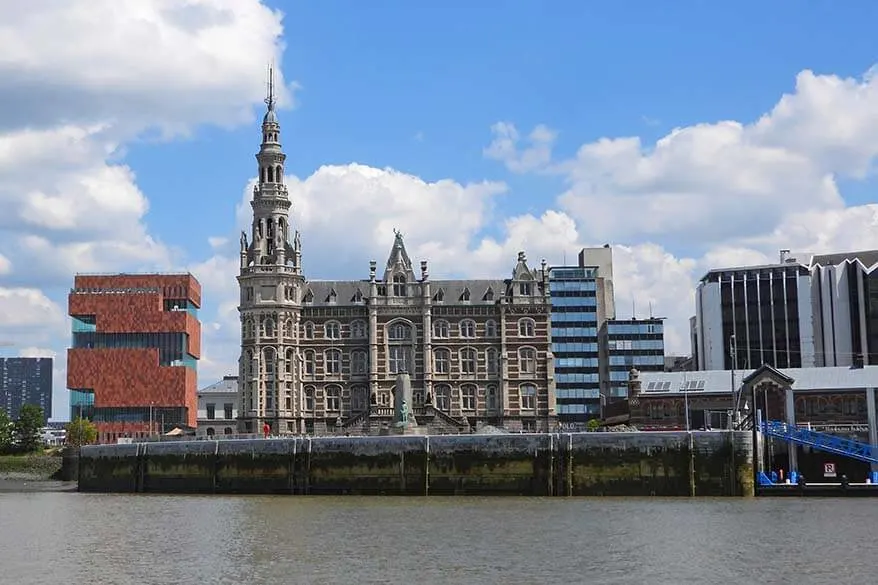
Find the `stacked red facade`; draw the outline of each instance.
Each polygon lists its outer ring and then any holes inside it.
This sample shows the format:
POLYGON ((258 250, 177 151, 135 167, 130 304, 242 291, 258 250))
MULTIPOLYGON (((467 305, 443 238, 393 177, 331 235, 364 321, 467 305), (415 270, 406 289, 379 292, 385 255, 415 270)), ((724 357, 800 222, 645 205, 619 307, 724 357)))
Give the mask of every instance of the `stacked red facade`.
POLYGON ((95 419, 101 442, 111 442, 120 437, 138 437, 164 430, 157 414, 165 409, 187 409, 180 422, 190 427, 196 427, 197 405, 197 372, 193 361, 200 358, 201 325, 193 310, 201 306, 201 286, 192 275, 120 275, 77 275, 68 300, 68 313, 74 320, 74 338, 77 333, 76 323, 88 322, 91 338, 99 341, 82 343, 68 350, 67 385, 69 389, 93 391, 93 412, 121 414, 98 414, 95 419), (186 334, 184 350, 191 362, 187 365, 161 364, 159 348, 142 346, 148 334, 186 334), (145 410, 151 413, 147 421, 142 414, 145 410), (99 334, 134 334, 128 336, 99 334))

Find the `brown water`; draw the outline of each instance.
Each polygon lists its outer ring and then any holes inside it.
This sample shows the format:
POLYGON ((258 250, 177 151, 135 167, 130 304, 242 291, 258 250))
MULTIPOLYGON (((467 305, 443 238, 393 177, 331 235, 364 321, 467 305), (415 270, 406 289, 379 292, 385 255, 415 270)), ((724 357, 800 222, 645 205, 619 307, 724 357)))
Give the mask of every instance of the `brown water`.
POLYGON ((871 499, 759 499, 755 500, 661 499, 259 497, 112 495, 47 492, 17 493, 0 493, 0 583, 12 585, 101 584, 113 585, 316 584, 632 584, 866 584, 878 581, 871 559, 878 550, 874 537, 878 526, 878 505, 871 499))

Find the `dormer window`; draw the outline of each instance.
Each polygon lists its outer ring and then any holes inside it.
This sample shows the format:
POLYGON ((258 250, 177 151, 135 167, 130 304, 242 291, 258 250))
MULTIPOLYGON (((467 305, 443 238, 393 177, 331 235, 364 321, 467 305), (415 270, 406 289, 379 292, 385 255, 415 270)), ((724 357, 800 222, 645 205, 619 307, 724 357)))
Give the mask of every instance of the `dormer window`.
POLYGON ((444 300, 444 291, 440 288, 437 293, 434 296, 434 301, 437 302, 443 302, 444 300))
POLYGON ((303 299, 303 303, 306 304, 312 304, 314 296, 312 291, 308 290, 305 295, 303 299))
POLYGON ((465 288, 460 297, 460 301, 467 302, 471 301, 470 300, 470 292, 468 288, 465 288))
POLYGON ((484 301, 489 301, 489 302, 494 300, 494 294, 493 289, 489 287, 485 293, 485 294, 483 298, 484 301))
POLYGON ((521 282, 519 286, 520 294, 524 296, 532 296, 532 282, 521 282))
POLYGON ((406 297, 406 279, 404 275, 398 274, 393 276, 393 296, 398 297, 406 297))

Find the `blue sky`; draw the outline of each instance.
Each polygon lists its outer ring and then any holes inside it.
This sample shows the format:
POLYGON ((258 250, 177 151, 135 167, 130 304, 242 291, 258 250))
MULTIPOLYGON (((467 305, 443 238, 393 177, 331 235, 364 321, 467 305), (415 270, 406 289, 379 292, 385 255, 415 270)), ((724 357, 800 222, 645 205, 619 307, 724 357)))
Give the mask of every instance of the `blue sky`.
POLYGON ((414 257, 430 256, 434 274, 501 275, 510 270, 517 249, 526 248, 533 260, 572 261, 581 245, 615 244, 619 305, 652 305, 669 317, 667 345, 685 354, 693 285, 708 268, 773 258, 782 246, 816 251, 874 246, 878 239, 872 166, 878 151, 878 84, 867 74, 878 54, 874 30, 878 4, 869 1, 607 2, 509 0, 504 2, 268 1, 267 6, 284 12, 281 22, 257 0, 203 0, 199 13, 182 1, 138 0, 127 14, 114 11, 112 0, 84 0, 30 11, 10 8, 0 36, 0 98, 14 106, 0 116, 0 213, 21 222, 0 221, 0 337, 17 339, 4 353, 58 355, 56 414, 63 414, 66 290, 76 271, 192 269, 205 285, 203 384, 234 368, 238 338, 234 311, 237 232, 246 221, 237 213, 246 184, 254 174, 265 66, 274 57, 287 82, 296 82, 295 107, 280 111, 288 173, 302 181, 291 187, 310 278, 364 277, 369 259, 383 260, 392 240, 391 226, 403 229, 414 257), (491 128, 502 121, 521 136, 500 156, 485 151, 500 139, 491 128), (40 158, 28 144, 61 149, 58 132, 74 147, 40 158), (526 137, 541 124, 552 137, 535 147, 526 137), (33 219, 47 205, 57 216, 51 221, 33 219), (158 140, 156 127, 185 130, 158 140), (220 23, 209 40, 197 35, 212 23, 220 23), (35 192, 57 196, 41 208, 35 192), (521 163, 541 151, 545 156, 532 164, 521 163), (119 35, 98 34, 107 26, 119 35), (48 135, 24 136, 46 128, 48 135))
MULTIPOLYGON (((321 165, 357 162, 381 168, 388 166, 432 180, 451 177, 459 181, 503 180, 512 187, 501 203, 503 213, 540 212, 551 206, 561 183, 553 178, 511 177, 500 164, 482 157, 492 123, 506 119, 525 129, 541 122, 559 131, 556 152, 569 156, 583 143, 603 137, 638 136, 651 143, 675 127, 728 119, 753 122, 794 86, 795 74, 804 69, 858 77, 873 64, 876 46, 871 24, 878 15, 878 5, 870 2, 847 3, 845 10, 831 2, 737 2, 723 6, 708 1, 644 2, 508 1, 502 5, 454 0, 435 5, 380 0, 373 2, 268 2, 285 13, 283 68, 286 77, 301 83, 297 110, 284 112, 283 127, 290 170, 304 178, 321 165)), ((252 175, 258 128, 253 123, 230 130, 200 127, 191 140, 133 145, 126 159, 152 202, 147 224, 159 237, 193 251, 206 250, 206 239, 223 223, 229 224, 243 179, 252 175), (188 166, 210 167, 210 173, 188 173, 188 166), (193 226, 186 217, 201 214, 204 219, 193 226)), ((853 200, 869 199, 853 185, 853 200)), ((488 225, 484 232, 494 234, 498 225, 488 225)))

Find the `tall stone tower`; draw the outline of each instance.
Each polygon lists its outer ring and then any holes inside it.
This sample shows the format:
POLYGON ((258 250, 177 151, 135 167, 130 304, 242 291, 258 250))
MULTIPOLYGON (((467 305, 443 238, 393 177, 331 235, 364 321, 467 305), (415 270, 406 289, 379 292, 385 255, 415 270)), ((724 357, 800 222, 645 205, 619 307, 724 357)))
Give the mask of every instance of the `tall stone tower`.
POLYGON ((275 110, 273 72, 270 68, 266 112, 262 124, 262 142, 256 158, 258 163, 258 184, 254 187, 252 200, 253 218, 250 236, 243 232, 241 236, 239 285, 240 289, 241 351, 239 366, 240 432, 261 433, 267 424, 272 434, 300 433, 295 420, 301 420, 301 382, 298 338, 302 291, 304 282, 301 267, 301 250, 299 232, 295 231, 291 242, 289 216, 291 202, 284 181, 285 156, 280 143, 280 127, 275 110))

